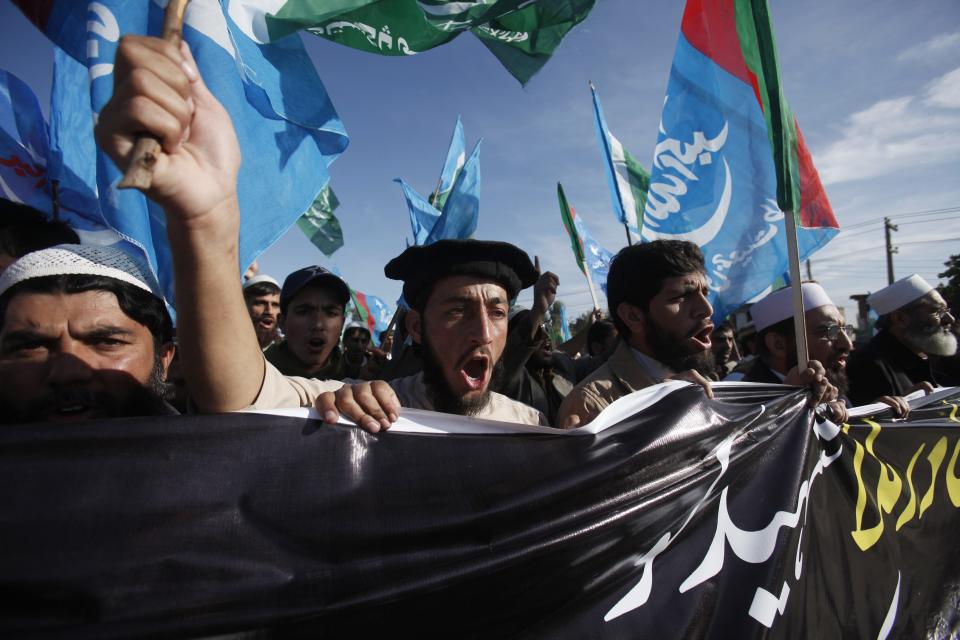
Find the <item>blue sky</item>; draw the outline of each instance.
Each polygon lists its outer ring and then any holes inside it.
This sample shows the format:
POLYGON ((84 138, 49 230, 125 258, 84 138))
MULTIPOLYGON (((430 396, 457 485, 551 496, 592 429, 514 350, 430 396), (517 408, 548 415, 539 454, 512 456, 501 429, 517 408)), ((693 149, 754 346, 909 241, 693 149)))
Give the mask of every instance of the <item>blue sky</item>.
MULTIPOLYGON (((303 38, 350 136, 350 147, 330 168, 346 245, 329 261, 294 227, 260 258, 261 272, 279 277, 313 262, 338 268, 353 287, 391 301, 399 295, 400 285, 383 277, 382 266, 404 248, 410 229, 402 192, 392 180, 399 176, 425 194, 435 186, 457 114, 463 119, 469 149, 481 137, 482 196, 478 238, 513 241, 561 277, 559 297, 568 304, 571 317, 591 306, 585 280, 575 266, 559 216, 555 184, 562 181, 568 198, 595 237, 613 252, 624 243, 624 231, 614 218, 593 127, 588 79, 597 85, 610 129, 637 159, 649 166, 683 6, 680 1, 601 0, 586 21, 570 33, 548 65, 523 89, 469 33, 438 49, 407 58, 390 58, 361 53, 308 35, 303 38)), ((851 294, 877 290, 886 284, 881 218, 886 215, 903 224, 893 238, 901 246, 894 262, 898 278, 916 271, 933 283, 949 253, 960 253, 960 4, 953 0, 927 0, 915 3, 855 0, 771 0, 785 92, 800 124, 844 232, 812 259, 813 275, 852 317, 851 294), (943 214, 902 217, 898 214, 943 210, 943 214)), ((31 84, 45 106, 49 99, 52 52, 45 39, 7 3, 0 5, 2 66, 31 84)))

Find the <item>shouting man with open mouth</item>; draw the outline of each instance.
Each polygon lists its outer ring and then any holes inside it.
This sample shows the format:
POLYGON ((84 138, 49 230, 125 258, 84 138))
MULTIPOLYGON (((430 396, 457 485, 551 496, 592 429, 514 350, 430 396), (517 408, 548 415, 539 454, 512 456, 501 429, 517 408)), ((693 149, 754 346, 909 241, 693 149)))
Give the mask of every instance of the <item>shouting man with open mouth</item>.
POLYGON ((526 253, 509 243, 472 240, 445 240, 424 246, 411 246, 385 266, 385 276, 404 281, 403 295, 412 308, 406 320, 409 333, 420 348, 424 363, 423 372, 390 382, 402 406, 525 424, 547 424, 543 414, 532 408, 493 391, 502 369, 501 359, 506 343, 510 302, 520 290, 533 285, 538 274, 526 253))

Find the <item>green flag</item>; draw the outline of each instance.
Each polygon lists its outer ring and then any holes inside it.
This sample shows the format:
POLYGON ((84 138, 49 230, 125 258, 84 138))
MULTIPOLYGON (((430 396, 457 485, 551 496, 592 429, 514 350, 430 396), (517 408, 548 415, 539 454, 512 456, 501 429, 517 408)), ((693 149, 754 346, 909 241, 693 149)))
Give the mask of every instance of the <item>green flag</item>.
POLYGON ((532 3, 528 0, 478 0, 467 2, 448 0, 288 0, 282 2, 259 0, 236 0, 241 8, 232 9, 232 16, 242 30, 261 42, 276 40, 303 28, 323 38, 367 52, 395 56, 412 55, 446 43, 465 31, 471 31, 488 48, 517 80, 524 84, 543 66, 568 32, 588 15, 596 0, 543 0, 532 3))
POLYGON ((333 212, 339 206, 339 202, 329 185, 323 189, 309 208, 297 221, 297 225, 315 246, 329 258, 338 249, 343 246, 344 242, 341 226, 333 212))
POLYGON ((580 270, 586 274, 585 258, 583 244, 579 236, 574 220, 576 213, 568 204, 561 184, 558 183, 557 188, 562 220, 565 228, 570 239, 571 247, 580 270))

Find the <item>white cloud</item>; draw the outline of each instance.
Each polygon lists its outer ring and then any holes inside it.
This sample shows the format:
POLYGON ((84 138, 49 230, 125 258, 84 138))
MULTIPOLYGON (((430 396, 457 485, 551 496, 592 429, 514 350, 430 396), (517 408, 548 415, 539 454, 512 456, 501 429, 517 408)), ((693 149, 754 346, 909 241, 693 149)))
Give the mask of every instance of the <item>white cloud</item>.
POLYGON ((910 47, 901 52, 896 58, 896 62, 926 62, 937 59, 955 52, 960 52, 960 32, 940 34, 926 41, 910 47))
POLYGON ((944 108, 960 108, 960 68, 957 68, 938 79, 930 83, 925 90, 925 103, 932 106, 936 106, 944 108))
POLYGON ((880 101, 862 111, 850 115, 844 124, 842 136, 815 155, 815 160, 824 184, 834 184, 895 174, 907 167, 928 166, 960 161, 960 111, 960 69, 956 69, 927 84, 922 97, 904 96, 880 101))

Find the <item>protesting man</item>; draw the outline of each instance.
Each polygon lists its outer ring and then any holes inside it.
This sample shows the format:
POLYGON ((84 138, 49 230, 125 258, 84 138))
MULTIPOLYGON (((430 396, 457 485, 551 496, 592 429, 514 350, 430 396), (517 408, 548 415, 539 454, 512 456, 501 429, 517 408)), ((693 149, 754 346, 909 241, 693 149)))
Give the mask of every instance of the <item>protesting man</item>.
POLYGON ((394 420, 400 406, 524 424, 546 424, 546 417, 535 409, 493 391, 502 373, 502 359, 507 341, 509 304, 519 292, 537 281, 537 272, 526 253, 509 243, 472 240, 442 240, 429 245, 410 247, 387 264, 384 271, 387 278, 403 280, 403 297, 412 306, 406 317, 406 327, 423 360, 423 371, 408 377, 344 387, 337 392, 325 394, 318 399, 317 407, 329 422, 336 419, 337 407, 348 407, 354 414, 363 407, 368 413, 357 421, 373 430, 378 424, 385 427, 394 420))
POLYGON ((350 289, 343 280, 323 267, 314 265, 299 270, 289 275, 285 280, 279 296, 280 315, 279 326, 285 338, 265 351, 265 358, 284 375, 325 380, 341 380, 345 375, 345 368, 339 342, 345 319, 345 307, 350 298, 350 289))
POLYGON ((951 330, 955 320, 942 296, 919 275, 913 274, 894 283, 869 296, 867 301, 880 317, 877 323, 880 330, 866 346, 856 352, 851 359, 849 370, 851 379, 850 398, 856 404, 865 403, 878 396, 905 395, 920 388, 930 391, 937 382, 930 364, 929 356, 951 356, 957 352, 957 339, 951 330))
POLYGON ((255 330, 261 349, 265 350, 278 340, 279 336, 278 327, 278 317, 280 310, 280 285, 276 280, 267 275, 256 275, 243 282, 243 296, 255 330))
MULTIPOLYGON (((704 262, 699 248, 688 241, 658 241, 623 248, 612 261, 608 278, 608 298, 610 315, 619 331, 621 342, 608 361, 582 382, 567 396, 560 409, 558 420, 561 427, 570 428, 588 423, 613 401, 632 392, 669 379, 684 379, 701 385, 711 398, 710 384, 703 374, 712 367, 711 336, 713 329, 704 262)), ((836 391, 825 379, 822 365, 812 360, 809 367, 797 378, 804 386, 811 385, 813 403, 836 398, 836 391)))
POLYGON ((164 400, 164 383, 174 352, 171 321, 149 268, 114 247, 61 245, 26 254, 0 275, 0 408, 0 419, 8 423, 44 421, 62 422, 115 417, 176 414, 164 400))

